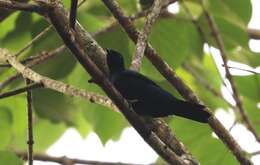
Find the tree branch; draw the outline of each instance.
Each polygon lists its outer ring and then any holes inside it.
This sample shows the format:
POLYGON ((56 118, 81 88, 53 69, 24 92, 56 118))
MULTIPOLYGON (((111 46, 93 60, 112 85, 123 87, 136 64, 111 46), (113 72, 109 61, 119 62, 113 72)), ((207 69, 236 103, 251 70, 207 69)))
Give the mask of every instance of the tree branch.
MULTIPOLYGON (((1 22, 14 12, 15 12, 15 10, 5 9, 1 9, 0 7, 0 22, 1 22)), ((28 0, 17 0, 17 1, 25 3, 26 2, 28 2, 28 0)))
MULTIPOLYGON (((142 165, 140 164, 123 163, 111 162, 107 162, 95 161, 87 160, 77 159, 69 158, 65 156, 59 157, 50 156, 45 154, 37 153, 35 153, 34 156, 34 160, 44 161, 49 162, 53 162, 58 163, 64 165, 84 164, 87 165, 142 165)), ((16 152, 17 155, 22 158, 27 160, 28 158, 27 154, 24 152, 16 152)))
MULTIPOLYGON (((80 97, 86 99, 90 101, 104 106, 109 107, 114 110, 117 111, 115 106, 110 99, 104 96, 96 94, 97 93, 89 92, 85 91, 59 81, 54 80, 47 77, 45 77, 33 71, 16 60, 14 56, 13 56, 7 51, 3 49, 0 49, 0 57, 4 58, 8 61, 9 61, 12 66, 25 77, 28 78, 33 81, 40 85, 41 84, 46 88, 47 88, 66 94, 70 96, 80 97), (12 63, 10 61, 11 59, 12 63)), ((25 89, 32 88, 33 84, 30 86, 28 85, 25 89)), ((26 90, 24 89, 18 89, 20 92, 26 90)), ((10 95, 10 93, 6 93, 8 94, 2 94, 5 95, 10 95)))
MULTIPOLYGON (((28 124, 28 133, 27 137, 28 151, 27 155, 28 159, 28 163, 29 165, 33 165, 33 146, 34 142, 33 137, 33 110, 32 103, 33 105, 32 93, 31 89, 28 89, 27 92, 27 108, 28 124)), ((31 84, 31 80, 30 80, 26 78, 25 77, 26 84, 27 86, 31 84)))
POLYGON ((153 23, 155 22, 159 15, 163 6, 164 6, 165 2, 165 1, 158 0, 154 0, 152 8, 148 16, 146 21, 142 32, 140 33, 139 34, 136 45, 135 54, 133 57, 131 64, 131 69, 136 71, 139 70, 139 69, 141 65, 141 61, 147 44, 147 40, 149 35, 150 34, 153 23))
POLYGON ((31 12, 35 12, 40 14, 44 12, 43 9, 43 8, 36 4, 32 4, 20 2, 7 0, 0 0, 0 8, 11 9, 24 11, 31 12))

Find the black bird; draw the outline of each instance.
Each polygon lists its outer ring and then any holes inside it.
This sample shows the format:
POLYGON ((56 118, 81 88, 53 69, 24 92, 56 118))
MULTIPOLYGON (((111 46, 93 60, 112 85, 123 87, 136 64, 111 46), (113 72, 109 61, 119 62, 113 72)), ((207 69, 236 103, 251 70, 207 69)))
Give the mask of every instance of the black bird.
POLYGON ((110 49, 107 49, 107 62, 110 72, 110 80, 114 85, 116 89, 120 92, 125 99, 127 99, 132 106, 135 112, 140 115, 154 117, 164 117, 170 115, 175 115, 179 116, 203 123, 207 123, 210 116, 210 113, 204 110, 203 111, 204 105, 196 104, 181 100, 178 99, 160 87, 151 80, 137 72, 125 69, 123 57, 120 53, 110 49))

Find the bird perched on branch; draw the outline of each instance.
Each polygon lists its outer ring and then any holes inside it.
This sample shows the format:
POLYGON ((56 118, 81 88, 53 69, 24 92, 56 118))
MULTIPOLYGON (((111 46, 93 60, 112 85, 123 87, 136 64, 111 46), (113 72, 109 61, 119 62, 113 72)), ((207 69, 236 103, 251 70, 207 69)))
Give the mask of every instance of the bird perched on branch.
POLYGON ((177 99, 172 95, 168 92, 163 89, 154 82, 143 75, 137 72, 125 69, 123 57, 120 53, 110 49, 107 49, 107 62, 110 72, 110 80, 125 99, 127 99, 132 106, 134 111, 138 114, 143 116, 158 117, 165 117, 171 115, 175 115, 196 121, 198 122, 207 123, 209 118, 211 114, 203 109, 205 107, 202 105, 193 103, 177 99))

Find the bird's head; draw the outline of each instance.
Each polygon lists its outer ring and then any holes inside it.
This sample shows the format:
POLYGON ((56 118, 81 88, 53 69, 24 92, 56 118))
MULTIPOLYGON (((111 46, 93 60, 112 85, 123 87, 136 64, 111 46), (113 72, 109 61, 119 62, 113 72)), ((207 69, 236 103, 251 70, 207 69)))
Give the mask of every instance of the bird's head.
POLYGON ((120 72, 125 70, 123 57, 122 56, 120 53, 111 49, 106 49, 107 53, 107 62, 110 72, 110 74, 112 74, 120 72))

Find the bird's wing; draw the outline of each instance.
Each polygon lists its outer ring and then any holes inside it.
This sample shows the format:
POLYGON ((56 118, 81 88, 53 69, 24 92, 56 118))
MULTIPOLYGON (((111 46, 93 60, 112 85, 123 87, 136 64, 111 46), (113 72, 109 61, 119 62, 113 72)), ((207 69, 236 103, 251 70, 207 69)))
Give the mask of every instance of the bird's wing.
POLYGON ((160 100, 162 99, 167 100, 171 98, 172 96, 167 92, 160 87, 154 82, 148 78, 142 75, 137 72, 127 70, 118 75, 114 83, 116 87, 120 92, 126 99, 144 99, 148 98, 154 100, 160 100))

